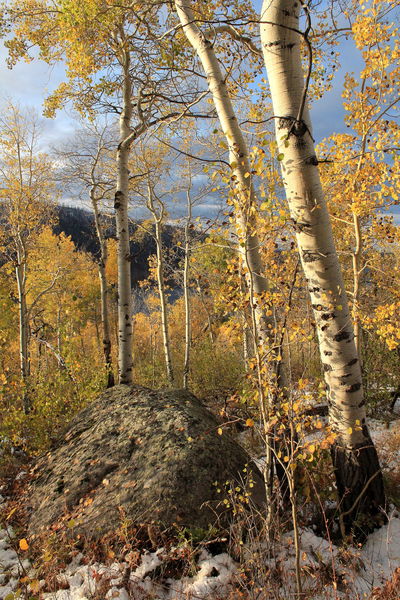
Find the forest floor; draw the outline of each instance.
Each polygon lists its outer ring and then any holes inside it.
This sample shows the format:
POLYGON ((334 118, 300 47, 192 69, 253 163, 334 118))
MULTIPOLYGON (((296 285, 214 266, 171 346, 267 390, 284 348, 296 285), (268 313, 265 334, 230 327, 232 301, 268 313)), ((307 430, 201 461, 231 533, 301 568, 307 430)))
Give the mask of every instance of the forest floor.
MULTIPOLYGON (((0 496, 0 509, 4 520, 0 528, 0 600, 46 600, 236 600, 288 600, 299 597, 296 593, 296 556, 293 530, 284 532, 274 544, 274 551, 259 539, 257 547, 244 544, 241 548, 242 563, 226 552, 211 553, 207 544, 196 548, 185 539, 174 545, 170 543, 151 550, 133 549, 118 554, 111 551, 100 561, 95 559, 95 553, 71 547, 61 550, 62 560, 53 561, 53 556, 36 555, 23 537, 23 529, 10 525, 4 516, 10 513, 10 498, 0 496), (42 560, 48 560, 51 568, 43 568, 42 560)), ((297 555, 300 559, 302 598, 308 600, 400 600, 400 514, 393 504, 389 511, 387 524, 371 533, 362 546, 337 546, 330 540, 317 535, 315 527, 300 528, 300 548, 297 555)), ((399 472, 400 444, 400 418, 389 423, 375 420, 371 424, 372 432, 385 474, 399 472)), ((22 471, 16 478, 21 486, 28 474, 22 471)))

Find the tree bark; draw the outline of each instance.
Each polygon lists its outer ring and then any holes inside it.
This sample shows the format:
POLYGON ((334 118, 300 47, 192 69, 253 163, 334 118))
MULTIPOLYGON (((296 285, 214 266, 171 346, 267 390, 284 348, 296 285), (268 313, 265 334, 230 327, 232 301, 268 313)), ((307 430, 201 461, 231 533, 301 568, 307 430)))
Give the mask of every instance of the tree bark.
POLYGON ((97 261, 100 286, 101 312, 102 334, 102 343, 104 359, 104 363, 107 375, 107 389, 115 385, 114 376, 112 367, 110 330, 108 304, 108 289, 106 273, 107 251, 106 241, 104 237, 101 225, 97 199, 96 200, 94 186, 90 191, 90 197, 94 215, 95 226, 100 248, 100 255, 97 261))
POLYGON ((189 272, 190 262, 190 227, 192 216, 192 205, 189 191, 187 191, 187 217, 184 234, 185 238, 185 248, 183 280, 185 311, 185 349, 184 356, 183 379, 183 388, 187 390, 189 382, 190 362, 191 336, 191 320, 189 286, 190 276, 189 272))
POLYGON ((23 407, 25 414, 29 413, 32 407, 29 392, 30 360, 29 353, 29 328, 27 304, 26 293, 26 267, 23 256, 24 250, 18 252, 16 268, 16 275, 18 295, 19 332, 20 377, 23 385, 23 407))
POLYGON ((133 380, 132 334, 131 268, 128 206, 129 194, 129 173, 128 162, 129 158, 132 110, 130 66, 130 58, 128 50, 123 50, 123 107, 119 121, 120 138, 117 153, 117 187, 114 204, 116 215, 116 225, 118 245, 118 349, 118 358, 119 384, 131 384, 133 380))
MULTIPOLYGON (((229 150, 229 160, 234 188, 236 208, 235 212, 238 229, 242 238, 239 245, 239 250, 249 294, 249 306, 251 313, 253 344, 257 365, 259 403, 264 429, 264 440, 267 457, 264 472, 268 510, 268 522, 272 516, 273 505, 272 474, 274 460, 272 436, 267 429, 272 410, 279 400, 279 391, 284 390, 284 381, 278 378, 278 362, 281 358, 276 342, 275 320, 266 300, 271 290, 265 271, 260 252, 260 243, 257 233, 256 213, 257 199, 252 179, 247 145, 236 117, 233 105, 211 41, 202 32, 197 24, 190 0, 175 0, 176 9, 185 34, 189 42, 195 50, 206 74, 209 89, 212 95, 214 104, 229 150)), ((286 478, 276 466, 282 490, 286 485, 286 478)))
POLYGON ((185 34, 189 42, 197 53, 206 74, 209 87, 223 132, 229 148, 229 157, 232 175, 235 182, 235 193, 238 205, 236 216, 244 242, 240 249, 243 264, 247 279, 248 288, 253 287, 255 306, 251 307, 255 312, 257 328, 255 344, 269 348, 274 345, 274 321, 268 314, 263 297, 269 292, 270 288, 268 281, 265 276, 260 251, 260 243, 257 235, 253 209, 256 205, 256 197, 252 179, 247 146, 237 120, 224 77, 222 73, 211 41, 205 37, 196 23, 196 19, 192 9, 190 0, 175 0, 176 9, 185 34), (249 277, 252 281, 250 286, 249 277))
POLYGON ((162 224, 164 217, 164 207, 159 200, 160 210, 158 214, 154 204, 154 191, 149 183, 148 190, 148 207, 153 217, 155 225, 155 236, 157 256, 157 281, 160 301, 161 319, 161 323, 163 339, 163 345, 166 369, 168 381, 171 387, 175 385, 174 373, 172 365, 170 340, 166 298, 165 294, 164 265, 162 238, 162 224))
POLYGON ((326 204, 322 191, 312 136, 310 118, 305 100, 306 94, 301 61, 300 47, 302 39, 299 29, 299 14, 301 4, 295 0, 264 0, 261 16, 261 39, 272 98, 277 140, 286 195, 294 224, 301 261, 307 282, 317 328, 319 344, 326 382, 331 426, 337 437, 332 452, 340 503, 340 509, 345 517, 345 525, 349 529, 357 516, 363 514, 365 518, 363 525, 368 526, 368 519, 376 520, 385 504, 383 481, 376 452, 367 427, 360 366, 348 304, 326 204))

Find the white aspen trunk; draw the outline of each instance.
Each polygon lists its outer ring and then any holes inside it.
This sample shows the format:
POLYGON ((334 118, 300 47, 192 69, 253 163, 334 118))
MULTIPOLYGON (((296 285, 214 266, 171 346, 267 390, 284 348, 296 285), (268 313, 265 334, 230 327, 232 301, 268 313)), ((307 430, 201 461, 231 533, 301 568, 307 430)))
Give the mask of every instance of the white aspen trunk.
POLYGON ((59 306, 57 312, 57 349, 59 354, 63 353, 62 352, 62 348, 61 329, 61 306, 59 306))
POLYGON ((355 213, 353 213, 353 218, 355 242, 355 247, 352 256, 353 278, 353 309, 354 331, 355 342, 356 348, 360 362, 360 366, 362 367, 362 331, 359 312, 361 274, 362 272, 362 249, 363 249, 361 228, 360 221, 360 217, 355 213))
POLYGON ((120 138, 117 153, 117 187, 114 204, 116 215, 116 228, 118 244, 118 255, 117 259, 118 267, 118 353, 119 384, 129 384, 133 383, 132 328, 131 272, 128 202, 129 196, 129 171, 128 164, 130 148, 129 137, 131 132, 132 102, 131 95, 130 62, 129 51, 124 51, 123 78, 123 108, 119 120, 120 138))
POLYGON ((213 346, 215 341, 215 337, 213 329, 213 324, 209 309, 205 300, 202 288, 202 285, 199 278, 196 278, 196 286, 199 296, 207 317, 207 325, 203 329, 203 331, 208 330, 211 346, 213 346))
POLYGON ((248 280, 248 287, 253 289, 255 306, 251 307, 255 312, 257 328, 255 344, 269 348, 274 344, 274 321, 267 313, 263 297, 269 290, 269 284, 264 274, 264 270, 260 254, 260 244, 256 231, 256 225, 253 210, 256 205, 256 197, 250 173, 250 166, 247 146, 237 120, 222 72, 211 41, 207 39, 196 24, 196 18, 192 9, 190 0, 175 0, 176 9, 185 34, 189 42, 195 50, 201 62, 207 77, 208 84, 223 132, 229 148, 229 158, 232 174, 236 187, 236 193, 239 209, 236 216, 244 241, 244 246, 240 250, 247 279, 251 278, 251 286, 248 280))
POLYGON ((107 376, 107 388, 114 386, 114 376, 112 368, 111 349, 111 343, 109 317, 108 304, 108 289, 106 273, 107 249, 106 241, 104 237, 101 225, 97 201, 93 186, 90 191, 90 197, 94 215, 95 225, 98 240, 100 248, 100 256, 97 262, 98 266, 98 271, 100 286, 101 312, 102 334, 102 343, 104 360, 107 376))
POLYGON ((174 374, 172 365, 170 340, 166 298, 165 293, 164 268, 162 237, 162 224, 164 216, 164 208, 161 204, 158 215, 154 204, 153 191, 150 185, 148 187, 148 201, 147 205, 153 216, 155 227, 155 237, 157 253, 157 281, 160 301, 161 319, 161 324, 163 340, 163 345, 166 369, 168 381, 170 386, 174 386, 174 374))
POLYGON ((25 414, 29 413, 32 407, 29 391, 30 362, 29 351, 29 328, 27 304, 26 293, 26 266, 24 263, 23 252, 17 251, 16 277, 18 294, 19 333, 20 377, 24 388, 23 393, 23 407, 25 414))
MULTIPOLYGON (((284 390, 283 370, 278 374, 278 363, 275 359, 279 351, 276 345, 275 321, 266 301, 270 286, 265 274, 260 252, 260 243, 256 230, 257 226, 255 216, 257 200, 253 184, 247 146, 236 117, 232 102, 211 41, 204 35, 196 23, 196 18, 191 6, 191 0, 175 0, 176 9, 185 34, 189 42, 195 50, 204 69, 219 121, 228 145, 232 179, 234 183, 237 208, 235 212, 238 226, 243 240, 238 246, 249 293, 254 353, 257 360, 259 403, 264 427, 265 443, 267 456, 264 473, 268 512, 267 522, 271 518, 273 509, 272 474, 273 465, 272 442, 273 436, 267 432, 271 410, 278 399, 278 387, 284 390), (261 374, 266 360, 271 361, 267 365, 268 384, 267 395, 264 389, 265 378, 261 374)), ((285 473, 280 469, 279 463, 275 461, 281 490, 287 489, 285 473)), ((284 490, 283 497, 288 496, 284 490)))
POLYGON ((311 123, 304 97, 304 84, 300 53, 299 14, 301 3, 295 0, 264 0, 261 16, 261 39, 272 99, 279 153, 283 155, 281 163, 283 179, 292 219, 295 225, 299 253, 307 282, 317 328, 319 344, 327 388, 330 419, 331 425, 337 436, 332 452, 341 508, 347 526, 351 526, 358 512, 374 519, 385 503, 382 476, 377 455, 367 428, 360 364, 355 345, 352 323, 328 213, 321 186, 311 131, 311 123))
POLYGON ((189 382, 190 359, 191 337, 191 320, 189 288, 190 272, 189 274, 190 260, 190 227, 192 216, 192 205, 189 190, 187 193, 187 218, 184 235, 185 237, 185 250, 183 280, 185 311, 185 348, 184 357, 183 380, 183 388, 187 390, 189 382))
MULTIPOLYGON (((359 313, 360 288, 362 269, 363 241, 359 214, 352 212, 353 221, 355 244, 352 254, 353 282, 353 310, 354 330, 355 342, 361 367, 362 369, 362 331, 359 313)), ((364 134, 361 141, 361 151, 356 170, 354 184, 354 192, 357 193, 358 184, 358 180, 365 156, 367 139, 368 135, 364 134)), ((363 91, 367 81, 363 77, 362 86, 363 91)))

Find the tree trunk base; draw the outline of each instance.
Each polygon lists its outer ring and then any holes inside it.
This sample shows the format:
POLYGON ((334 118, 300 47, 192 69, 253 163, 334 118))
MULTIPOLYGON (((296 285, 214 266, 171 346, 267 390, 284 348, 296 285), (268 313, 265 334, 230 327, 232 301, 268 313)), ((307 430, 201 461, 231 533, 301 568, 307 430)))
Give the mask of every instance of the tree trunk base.
POLYGON ((114 387, 115 383, 115 380, 113 372, 110 370, 108 370, 107 375, 107 389, 114 387))
POLYGON ((367 440, 365 444, 357 448, 350 450, 335 443, 332 449, 332 458, 338 491, 340 519, 343 524, 345 533, 352 533, 360 542, 375 528, 384 524, 387 519, 385 512, 386 504, 383 479, 376 450, 372 442, 367 440))

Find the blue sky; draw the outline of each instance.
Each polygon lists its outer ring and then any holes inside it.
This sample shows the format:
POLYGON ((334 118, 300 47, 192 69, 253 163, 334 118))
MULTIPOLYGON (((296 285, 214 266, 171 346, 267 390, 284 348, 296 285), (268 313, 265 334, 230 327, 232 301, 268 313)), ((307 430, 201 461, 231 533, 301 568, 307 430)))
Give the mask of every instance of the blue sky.
MULTIPOLYGON (((40 113, 44 99, 64 78, 64 70, 62 64, 52 68, 37 59, 29 63, 20 62, 11 70, 7 68, 6 62, 7 50, 1 43, 0 48, 0 90, 0 104, 10 99, 14 102, 18 102, 22 106, 35 107, 40 113)), ((336 74, 331 91, 325 94, 322 99, 314 103, 311 113, 314 137, 317 143, 333 133, 346 131, 344 120, 344 111, 341 96, 345 73, 349 71, 358 72, 362 66, 361 56, 351 40, 342 42, 341 65, 336 74)), ((54 119, 44 119, 44 140, 45 146, 61 145, 65 139, 72 135, 76 125, 74 119, 64 111, 60 111, 54 119)), ((221 206, 215 194, 197 208, 198 216, 214 216, 221 206)), ((400 215, 396 213, 396 220, 399 220, 400 215)))
MULTIPOLYGON (((0 81, 1 85, 0 100, 4 103, 8 98, 18 102, 23 106, 34 106, 40 113, 44 98, 64 79, 64 68, 60 65, 51 68, 39 60, 34 60, 30 63, 20 62, 11 70, 7 68, 6 61, 7 51, 1 43, 0 50, 0 81)), ((345 131, 343 119, 344 113, 342 103, 341 94, 345 72, 351 70, 358 71, 361 66, 361 58, 351 42, 343 42, 342 65, 337 74, 334 81, 333 89, 313 105, 312 112, 314 135, 317 142, 334 132, 345 131)), ((50 144, 56 143, 58 139, 73 131, 74 127, 74 120, 63 111, 58 113, 55 119, 45 119, 46 138, 50 144)))

